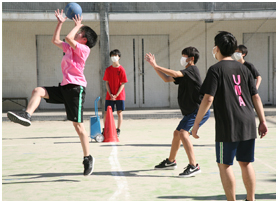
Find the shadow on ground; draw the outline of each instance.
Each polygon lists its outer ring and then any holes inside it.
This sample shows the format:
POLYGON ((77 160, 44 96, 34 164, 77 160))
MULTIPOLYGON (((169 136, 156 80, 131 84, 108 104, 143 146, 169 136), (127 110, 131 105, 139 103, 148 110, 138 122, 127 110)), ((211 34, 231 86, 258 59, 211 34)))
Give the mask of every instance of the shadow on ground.
MULTIPOLYGON (((63 179, 69 176, 73 177, 79 177, 84 175, 81 173, 34 173, 32 174, 18 174, 3 176, 2 180, 2 184, 10 184, 31 183, 52 182, 66 181, 71 182, 79 182, 79 180, 75 180, 63 179), (63 178, 59 180, 47 181, 37 181, 37 180, 43 178, 63 178), (28 180, 29 181, 24 181, 24 180, 28 180), (17 182, 12 182, 15 181, 17 182)), ((176 176, 157 175, 155 174, 146 174, 143 172, 154 172, 157 170, 151 169, 147 169, 145 170, 141 170, 121 171, 113 171, 93 172, 94 173, 90 176, 115 176, 136 177, 162 177, 179 178, 176 176), (140 174, 140 173, 144 173, 145 174, 140 174)))
MULTIPOLYGON (((142 147, 171 147, 171 144, 126 144, 120 145, 122 144, 116 144, 115 146, 121 147, 123 146, 127 146, 142 147)), ((197 145, 195 144, 192 146, 197 147, 213 147, 216 145, 212 144, 202 145, 197 145)), ((111 145, 103 145, 100 147, 111 147, 111 145)), ((181 146, 183 146, 182 143, 181 146)))
MULTIPOLYGON (((210 196, 160 196, 156 198, 160 199, 164 199, 168 201, 173 200, 181 200, 192 199, 196 201, 211 200, 226 200, 226 196, 224 195, 214 195, 210 196)), ((267 193, 265 194, 256 194, 255 197, 257 200, 262 199, 276 200, 276 193, 267 193)), ((246 195, 244 194, 239 194, 241 195, 236 195, 236 199, 239 200, 244 200, 246 199, 246 195)))

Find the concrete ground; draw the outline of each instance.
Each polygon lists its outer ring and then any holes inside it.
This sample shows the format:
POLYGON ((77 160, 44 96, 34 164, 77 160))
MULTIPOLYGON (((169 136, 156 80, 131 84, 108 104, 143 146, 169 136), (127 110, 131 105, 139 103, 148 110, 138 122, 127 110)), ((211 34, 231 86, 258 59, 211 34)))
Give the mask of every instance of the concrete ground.
MULTIPOLYGON (((93 174, 87 177, 83 177, 82 151, 79 139, 70 121, 44 121, 33 120, 31 127, 25 127, 6 121, 2 121, 2 201, 9 201, 101 201, 221 201, 226 200, 220 179, 218 168, 215 160, 214 137, 214 120, 212 116, 200 129, 198 134, 201 138, 197 140, 191 137, 194 147, 196 158, 203 172, 192 178, 179 178, 178 175, 189 162, 182 145, 176 158, 178 166, 176 170, 161 171, 152 169, 169 155, 173 131, 179 122, 180 118, 148 119, 132 119, 126 116, 121 129, 120 142, 114 143, 104 143, 90 142, 90 151, 96 160, 93 174)), ((269 132, 265 138, 256 140, 255 162, 253 164, 255 170, 257 183, 256 190, 256 201, 276 201, 276 116, 268 113, 267 120, 269 132)), ((235 160, 233 168, 237 183, 236 188, 237 200, 245 199, 246 192, 242 181, 240 167, 235 160)), ((89 133, 89 121, 85 120, 86 129, 89 133)), ((165 115, 164 111, 159 115, 165 115)))

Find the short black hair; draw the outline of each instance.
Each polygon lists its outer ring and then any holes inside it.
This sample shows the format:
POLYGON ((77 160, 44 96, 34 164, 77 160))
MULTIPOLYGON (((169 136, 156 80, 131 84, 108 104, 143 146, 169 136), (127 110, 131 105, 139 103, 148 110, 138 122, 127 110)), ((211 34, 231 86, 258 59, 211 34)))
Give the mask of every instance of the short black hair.
POLYGON ((240 45, 236 48, 241 51, 242 54, 246 54, 245 55, 243 58, 246 56, 247 56, 248 52, 248 51, 247 47, 243 45, 240 45))
POLYGON ((83 26, 80 28, 80 32, 84 32, 84 36, 82 37, 84 37, 88 40, 87 41, 86 45, 90 48, 94 47, 96 45, 98 37, 94 30, 92 29, 88 26, 83 26))
POLYGON ((121 57, 121 52, 117 49, 115 49, 110 52, 110 57, 113 55, 119 55, 117 56, 121 57))
POLYGON ((237 41, 235 37, 230 33, 225 31, 219 31, 219 34, 216 35, 214 39, 215 45, 216 47, 217 45, 220 50, 221 54, 225 57, 230 56, 234 53, 237 48, 237 41))
POLYGON ((194 57, 194 64, 196 64, 199 58, 199 51, 194 47, 190 47, 192 46, 188 47, 182 50, 182 55, 187 55, 189 57, 194 57))

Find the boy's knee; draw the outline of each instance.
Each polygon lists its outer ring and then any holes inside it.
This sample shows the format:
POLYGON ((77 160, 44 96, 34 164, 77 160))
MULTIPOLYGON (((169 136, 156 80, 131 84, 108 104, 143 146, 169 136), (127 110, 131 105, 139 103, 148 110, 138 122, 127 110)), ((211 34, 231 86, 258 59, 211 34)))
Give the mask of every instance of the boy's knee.
POLYGON ((36 87, 34 90, 33 88, 32 95, 38 95, 42 97, 45 95, 46 90, 42 87, 36 87))
POLYGON ((250 162, 246 162, 238 161, 239 165, 242 167, 246 167, 250 164, 252 163, 250 162))
POLYGON ((189 138, 189 134, 190 136, 189 132, 182 129, 179 131, 179 135, 180 137, 189 138))
POLYGON ((179 138, 179 131, 177 130, 175 130, 173 134, 173 137, 178 138, 179 138))
POLYGON ((85 131, 85 129, 83 123, 81 123, 73 122, 73 126, 74 126, 76 131, 77 131, 78 134, 86 132, 85 131))
POLYGON ((37 88, 33 89, 32 94, 35 95, 33 94, 38 94, 40 91, 40 87, 35 87, 37 88))

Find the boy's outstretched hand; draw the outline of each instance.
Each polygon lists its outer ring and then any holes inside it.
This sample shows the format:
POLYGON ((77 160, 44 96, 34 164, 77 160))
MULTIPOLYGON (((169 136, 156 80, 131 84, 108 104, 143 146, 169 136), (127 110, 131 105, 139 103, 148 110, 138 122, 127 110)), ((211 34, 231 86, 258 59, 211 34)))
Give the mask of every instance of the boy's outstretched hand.
POLYGON ((79 13, 77 17, 77 15, 74 16, 76 17, 71 19, 75 22, 75 26, 81 26, 82 27, 83 26, 81 22, 82 22, 83 18, 83 16, 80 17, 79 13))
POLYGON ((56 12, 55 10, 55 15, 58 21, 58 22, 62 23, 66 21, 65 20, 68 18, 66 16, 64 19, 63 14, 63 9, 61 10, 61 14, 58 8, 56 12))
POLYGON ((154 67, 158 65, 156 63, 155 56, 153 54, 149 53, 148 52, 145 56, 145 60, 150 63, 150 65, 154 67))

